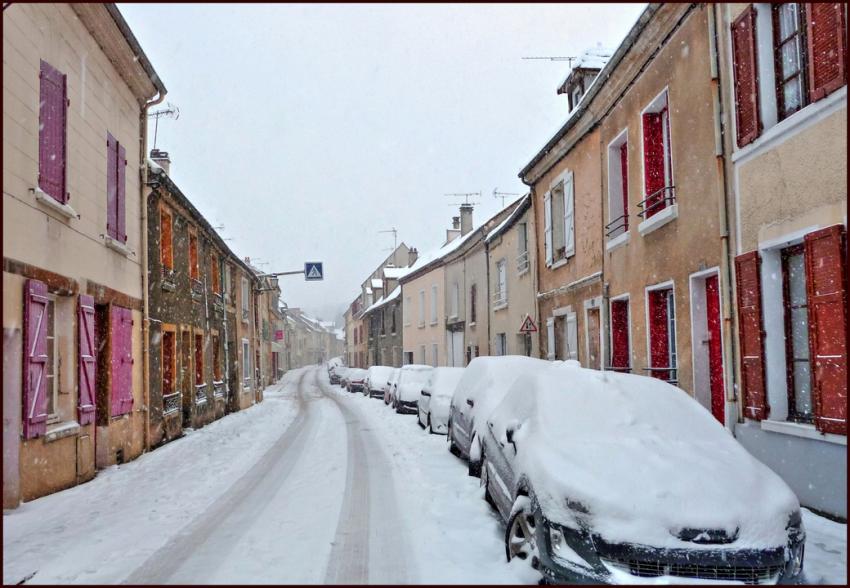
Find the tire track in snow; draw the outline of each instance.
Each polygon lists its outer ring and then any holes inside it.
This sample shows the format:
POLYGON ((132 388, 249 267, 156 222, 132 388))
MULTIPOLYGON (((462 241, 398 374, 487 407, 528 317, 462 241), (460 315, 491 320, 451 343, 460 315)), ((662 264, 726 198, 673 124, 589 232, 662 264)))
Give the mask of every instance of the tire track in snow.
MULTIPOLYGON (((127 584, 164 584, 221 528, 225 528, 228 534, 235 537, 248 528, 274 495, 270 490, 280 485, 304 453, 303 449, 317 425, 317 419, 309 418, 311 400, 306 399, 304 383, 305 373, 300 376, 296 384, 297 416, 276 441, 250 469, 235 482, 200 515, 136 568, 122 583, 127 584)), ((218 549, 219 562, 226 562, 226 554, 218 549)), ((232 547, 236 540, 226 542, 232 547)))

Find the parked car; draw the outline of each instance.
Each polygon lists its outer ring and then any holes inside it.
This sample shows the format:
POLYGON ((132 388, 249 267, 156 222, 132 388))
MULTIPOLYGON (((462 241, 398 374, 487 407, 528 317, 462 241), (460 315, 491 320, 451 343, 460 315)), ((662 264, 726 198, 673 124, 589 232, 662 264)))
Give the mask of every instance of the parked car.
POLYGON ((349 370, 347 377, 347 382, 346 389, 350 392, 362 392, 364 389, 365 381, 367 374, 367 370, 360 368, 354 368, 349 370))
POLYGON ((470 362, 456 388, 451 401, 448 428, 449 451, 469 461, 469 475, 478 476, 480 471, 480 437, 479 422, 483 425, 484 420, 500 401, 517 376, 523 373, 546 369, 554 366, 553 362, 522 356, 482 356, 474 359, 470 362))
POLYGON ((343 388, 347 389, 348 383, 348 377, 351 371, 356 368, 342 367, 339 370, 339 385, 343 388))
POLYGON ((388 387, 389 379, 392 377, 394 368, 387 366, 373 366, 368 369, 366 381, 364 388, 364 394, 373 397, 382 397, 388 387))
POLYGON ((747 452, 717 420, 687 393, 656 378, 586 369, 572 364, 520 374, 487 419, 483 435, 482 478, 486 498, 507 522, 505 547, 508 560, 519 557, 541 571, 548 581, 560 583, 682 583, 710 579, 726 583, 764 583, 793 582, 802 571, 805 536, 798 499, 781 478, 747 452))
POLYGON ((392 374, 388 380, 388 385, 383 397, 384 403, 388 405, 392 403, 393 395, 394 395, 398 380, 401 370, 401 368, 394 368, 392 374))
POLYGON ((347 368, 340 364, 332 366, 328 369, 330 383, 336 385, 340 385, 340 379, 342 371, 347 368))
POLYGON ((418 401, 422 387, 427 383, 428 378, 434 368, 432 366, 416 364, 410 364, 402 367, 399 376, 393 395, 393 407, 398 414, 416 414, 418 401))
POLYGON ((418 421, 421 427, 428 428, 429 432, 445 434, 447 429, 450 402, 455 389, 464 372, 464 368, 456 367, 437 367, 432 370, 429 380, 421 390, 418 406, 418 421))

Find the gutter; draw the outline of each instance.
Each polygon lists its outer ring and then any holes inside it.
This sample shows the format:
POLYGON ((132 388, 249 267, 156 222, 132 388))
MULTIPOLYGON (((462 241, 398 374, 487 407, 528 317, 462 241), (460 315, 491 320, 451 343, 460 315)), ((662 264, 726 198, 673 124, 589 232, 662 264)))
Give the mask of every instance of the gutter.
POLYGON ((167 89, 165 87, 129 26, 118 9, 115 3, 104 3, 104 7, 110 15, 137 58, 139 63, 157 90, 161 97, 158 101, 147 105, 150 106, 161 103, 167 93, 167 89))

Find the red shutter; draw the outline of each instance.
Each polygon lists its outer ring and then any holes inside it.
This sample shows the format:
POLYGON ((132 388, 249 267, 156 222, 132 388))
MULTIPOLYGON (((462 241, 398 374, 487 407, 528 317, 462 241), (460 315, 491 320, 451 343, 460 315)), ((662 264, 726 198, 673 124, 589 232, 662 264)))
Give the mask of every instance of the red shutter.
MULTIPOLYGON (((667 303, 667 289, 649 292, 648 300, 649 304, 649 323, 650 343, 650 367, 665 368, 670 367, 669 325, 667 303)), ((671 375, 669 371, 652 371, 651 376, 667 381, 671 375)))
POLYGON ((111 368, 112 372, 111 407, 111 416, 117 416, 129 412, 133 405, 132 388, 132 315, 129 309, 112 305, 110 313, 110 327, 112 342, 111 368))
POLYGON ((664 192, 658 192, 665 187, 664 168, 664 160, 663 131, 660 113, 644 113, 643 119, 644 165, 645 192, 647 197, 654 195, 646 201, 644 210, 651 209, 646 213, 645 218, 649 218, 662 210, 663 206, 659 205, 652 207, 664 198, 664 192))
POLYGON ((628 311, 628 300, 616 300, 611 303, 611 319, 612 347, 611 366, 614 368, 628 368, 630 364, 629 352, 628 311))
POLYGON ((810 342, 815 422, 819 431, 847 435, 847 354, 846 339, 847 327, 844 252, 843 242, 844 230, 840 224, 808 234, 804 237, 810 342))
POLYGON ((62 204, 68 200, 65 188, 67 99, 66 100, 66 76, 46 62, 41 60, 40 73, 39 143, 39 189, 62 204))
POLYGON ((843 3, 808 3, 805 10, 808 38, 808 69, 809 97, 811 102, 817 101, 846 84, 846 27, 843 3))
POLYGON ((78 332, 79 336, 78 349, 78 381, 79 385, 78 406, 79 424, 84 425, 94 422, 95 418, 96 363, 95 328, 95 320, 94 297, 86 295, 79 295, 78 322, 78 332))
POLYGON ((756 39, 755 25, 756 21, 756 14, 755 9, 751 4, 732 24, 731 28, 735 95, 735 109, 737 132, 737 141, 739 148, 749 144, 759 136, 761 131, 761 124, 758 104, 759 100, 756 39))
POLYGON ((744 404, 744 415, 750 419, 761 420, 768 416, 769 408, 766 397, 764 355, 764 335, 762 324, 760 274, 760 258, 757 250, 737 256, 735 260, 739 331, 739 342, 741 353, 742 384, 744 404))
POLYGON ((117 147, 118 147, 116 169, 117 185, 116 214, 117 222, 116 227, 117 239, 123 243, 127 242, 126 225, 126 148, 118 142, 117 147))
POLYGON ((624 143, 620 148, 620 159, 622 179, 622 194, 624 221, 624 230, 628 231, 628 180, 628 143, 624 143))
POLYGON ((47 387, 45 376, 47 357, 47 317, 48 291, 45 283, 30 278, 25 284, 24 307, 24 343, 23 396, 23 433, 26 440, 45 434, 47 417, 47 387))
POLYGON ((117 222, 118 193, 117 164, 118 159, 117 146, 117 140, 109 133, 107 133, 107 235, 112 238, 118 240, 117 222))

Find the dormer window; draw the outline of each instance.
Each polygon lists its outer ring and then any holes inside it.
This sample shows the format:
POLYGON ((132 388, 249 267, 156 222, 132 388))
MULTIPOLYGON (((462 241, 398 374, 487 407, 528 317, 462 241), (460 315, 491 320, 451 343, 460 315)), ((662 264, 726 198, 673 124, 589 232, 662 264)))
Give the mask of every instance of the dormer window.
POLYGON ((572 63, 572 69, 565 80, 559 87, 557 93, 567 95, 569 103, 569 110, 572 111, 576 109, 579 103, 611 56, 613 52, 597 46, 593 49, 587 50, 572 63))
POLYGON ((575 109, 581 99, 584 92, 581 84, 574 86, 571 92, 570 103, 570 110, 575 109))

